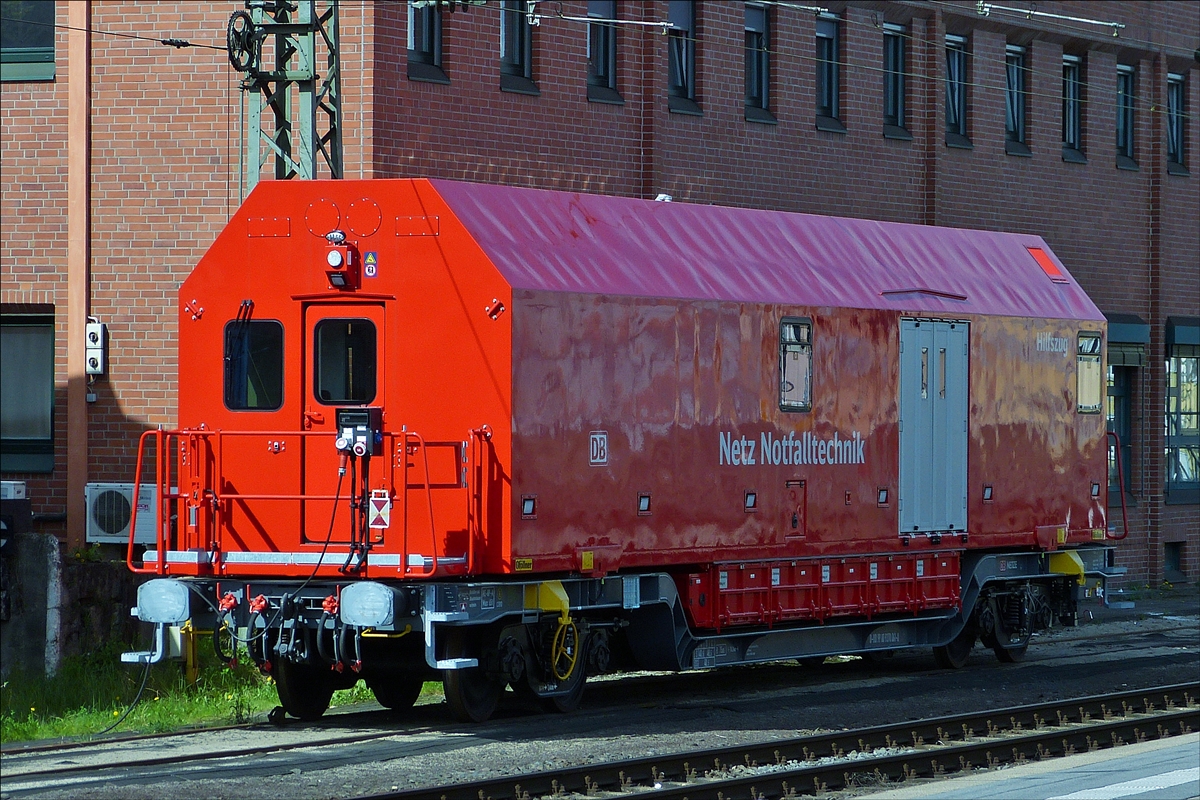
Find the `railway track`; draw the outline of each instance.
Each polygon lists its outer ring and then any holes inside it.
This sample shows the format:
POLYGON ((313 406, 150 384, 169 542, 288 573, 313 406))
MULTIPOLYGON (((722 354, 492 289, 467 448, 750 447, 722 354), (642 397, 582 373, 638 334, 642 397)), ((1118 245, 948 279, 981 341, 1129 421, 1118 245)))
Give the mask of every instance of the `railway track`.
POLYGON ((1189 683, 895 724, 750 745, 703 750, 429 788, 372 795, 365 800, 518 800, 576 794, 588 796, 636 794, 640 797, 674 800, 744 796, 774 798, 836 791, 856 785, 863 779, 879 784, 1055 757, 1191 732, 1200 727, 1200 683, 1189 683))
MULTIPOLYGON (((575 715, 544 717, 511 703, 501 718, 484 725, 447 724, 437 705, 424 705, 405 717, 372 708, 341 711, 314 723, 291 723, 282 727, 256 724, 62 743, 4 747, 2 798, 90 796, 112 798, 198 792, 195 796, 240 796, 249 788, 290 774, 287 797, 324 795, 332 781, 341 797, 453 781, 461 774, 494 775, 525 763, 566 764, 590 761, 582 743, 597 735, 625 737, 630 725, 662 740, 661 731, 701 732, 708 721, 693 726, 687 719, 716 720, 739 731, 737 714, 776 716, 768 725, 783 734, 793 725, 778 719, 780 705, 808 708, 809 729, 840 725, 844 715, 830 711, 850 701, 866 682, 943 708, 938 671, 924 668, 916 658, 899 657, 887 666, 830 663, 817 670, 793 665, 699 673, 633 675, 595 683, 591 708, 575 715), (547 722, 559 731, 567 748, 543 755, 547 722), (496 742, 510 742, 507 759, 496 760, 496 742)), ((984 658, 961 676, 969 680, 960 689, 961 708, 983 708, 971 695, 998 680, 1011 682, 1014 689, 1045 681, 1053 687, 1056 673, 1070 672, 1073 684, 1089 674, 1093 692, 1129 679, 1131 686, 1155 685, 1134 676, 1154 663, 1161 685, 1192 676, 1178 667, 1195 663, 1195 637, 1170 630, 1109 635, 1109 640, 1150 638, 1133 649, 1146 650, 1141 660, 1131 661, 1129 648, 1093 659, 1091 646, 1056 657, 1032 657, 1022 664, 1001 667, 984 658)), ((751 756, 751 761, 781 769, 772 753, 751 756)), ((746 764, 744 754, 721 761, 741 772, 746 764)), ((690 759, 700 778, 717 765, 690 759)), ((857 742, 838 742, 844 751, 865 755, 857 742)), ((600 751, 619 759, 626 750, 606 744, 600 751)), ((875 782, 873 770, 859 766, 853 775, 875 782)), ((897 742, 914 728, 908 723, 895 727, 897 742)), ((513 795, 512 786, 491 793, 496 800, 513 795)), ((982 711, 961 718, 994 717, 1005 712, 982 711)), ((1027 700, 1041 699, 1036 691, 1018 690, 1027 700)), ((596 767, 582 773, 598 784, 596 767)), ((666 773, 665 758, 649 766, 666 773)), ((652 747, 681 748, 667 739, 652 747)), ((903 719, 894 707, 888 710, 892 719, 903 719)), ((1141 729, 1139 735, 1157 736, 1158 731, 1141 729)), ((875 746, 872 759, 886 755, 875 746)), ((1131 692, 1144 696, 1156 688, 1131 692)), ((954 765, 939 763, 948 773, 954 765)), ((529 788, 528 776, 518 780, 529 788)))
MULTIPOLYGON (((261 725, 261 720, 236 724, 214 725, 166 732, 146 733, 116 733, 102 737, 86 738, 62 741, 11 744, 0 747, 0 754, 7 756, 25 756, 79 750, 104 744, 121 744, 199 736, 226 731, 248 730, 261 725)), ((1060 640, 1062 644, 1074 646, 1095 642, 1109 648, 1114 640, 1142 639, 1159 636, 1165 644, 1191 645, 1195 637, 1177 635, 1172 631, 1163 632, 1150 630, 1071 636, 1060 640)), ((624 681, 636 694, 644 689, 658 698, 664 693, 664 683, 669 683, 675 678, 691 682, 699 673, 647 673, 627 676, 624 681)), ((326 715, 321 722, 308 726, 314 729, 359 722, 370 725, 372 720, 387 712, 372 710, 342 710, 326 715)), ((394 726, 377 735, 359 736, 355 741, 361 741, 365 738, 384 738, 400 733, 429 732, 434 729, 424 725, 418 726, 404 725, 400 731, 394 726)), ((1027 665, 1059 660, 1073 656, 1041 654, 1032 649, 1023 663, 1027 665)), ((336 744, 341 740, 337 737, 319 740, 323 744, 336 744)), ((786 665, 776 669, 787 671, 795 670, 794 666, 786 665)), ((776 668, 769 665, 759 669, 772 670, 776 668)), ((397 720, 396 715, 390 715, 389 720, 397 720)), ((289 725, 301 725, 292 720, 289 725)))

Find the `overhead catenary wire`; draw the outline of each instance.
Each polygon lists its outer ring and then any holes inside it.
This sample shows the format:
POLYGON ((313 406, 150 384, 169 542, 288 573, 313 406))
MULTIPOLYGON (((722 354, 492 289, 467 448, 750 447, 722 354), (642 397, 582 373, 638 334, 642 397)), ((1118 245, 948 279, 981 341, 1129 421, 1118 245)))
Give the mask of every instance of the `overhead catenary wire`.
POLYGON ((81 27, 58 23, 53 23, 4 17, 0 17, 0 21, 11 24, 21 24, 84 32, 95 35, 107 36, 152 42, 177 49, 188 48, 195 48, 216 50, 228 53, 228 48, 224 46, 196 43, 186 39, 171 37, 163 38, 146 36, 135 34, 104 30, 91 27, 81 27))

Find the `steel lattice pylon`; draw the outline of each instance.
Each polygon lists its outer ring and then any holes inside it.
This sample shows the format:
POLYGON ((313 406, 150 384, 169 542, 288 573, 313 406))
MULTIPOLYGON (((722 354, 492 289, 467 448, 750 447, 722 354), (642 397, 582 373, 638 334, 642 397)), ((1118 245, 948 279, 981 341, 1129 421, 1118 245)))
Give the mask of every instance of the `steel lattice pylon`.
POLYGON ((332 178, 343 177, 342 121, 337 0, 246 0, 246 10, 233 13, 227 31, 230 62, 242 73, 244 146, 241 187, 243 199, 256 185, 265 162, 274 157, 275 179, 317 178, 319 153, 332 178), (324 77, 317 73, 318 33, 327 55, 324 77), (274 60, 273 68, 266 69, 264 59, 274 60))

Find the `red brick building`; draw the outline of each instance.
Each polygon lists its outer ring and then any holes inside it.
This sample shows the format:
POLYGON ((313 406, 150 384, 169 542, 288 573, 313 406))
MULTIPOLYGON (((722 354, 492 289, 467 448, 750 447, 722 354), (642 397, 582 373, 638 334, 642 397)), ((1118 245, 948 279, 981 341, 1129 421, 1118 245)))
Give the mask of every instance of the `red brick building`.
MULTIPOLYGON (((1124 443, 1129 534, 1116 555, 1136 582, 1200 577, 1200 436, 1196 369, 1200 350, 1200 5, 1196 2, 1052 2, 989 7, 986 17, 975 2, 830 2, 821 13, 778 3, 565 0, 535 5, 536 26, 520 3, 493 0, 464 10, 411 9, 406 3, 345 3, 340 12, 346 177, 426 176, 836 215, 1041 234, 1110 318, 1110 416, 1124 443)), ((244 127, 239 80, 224 51, 227 20, 243 3, 5 2, 0 101, 0 298, 4 336, 2 479, 25 482, 38 529, 81 547, 86 482, 131 482, 136 438, 146 428, 174 423, 176 290, 239 202, 244 127), (82 326, 89 315, 108 325, 107 372, 87 384, 82 326), (186 38, 194 47, 164 47, 162 38, 186 38)), ((1110 523, 1121 524, 1114 476, 1110 523)))

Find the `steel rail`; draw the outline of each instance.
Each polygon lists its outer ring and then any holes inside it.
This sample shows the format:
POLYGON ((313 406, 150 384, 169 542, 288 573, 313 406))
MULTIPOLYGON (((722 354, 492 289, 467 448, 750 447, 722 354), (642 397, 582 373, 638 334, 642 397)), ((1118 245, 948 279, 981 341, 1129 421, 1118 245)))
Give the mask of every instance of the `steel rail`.
MULTIPOLYGON (((96 738, 85 738, 67 741, 16 742, 0 745, 0 755, 14 757, 61 751, 74 750, 100 745, 117 745, 150 739, 198 735, 220 731, 248 729, 261 724, 260 720, 245 723, 194 727, 171 731, 147 733, 122 733, 96 738)), ((1098 642, 1110 642, 1114 639, 1136 638, 1151 635, 1161 635, 1170 638, 1175 631, 1138 630, 1134 631, 1079 636, 1055 640, 1058 644, 1074 644, 1098 642)), ((347 710, 341 713, 327 715, 321 719, 323 723, 355 717, 364 714, 379 714, 376 709, 362 710, 347 710)), ((1024 662, 1025 665, 1076 657, 1072 655, 1064 656, 1046 656, 1034 655, 1032 650, 1024 662)), ((649 677, 655 680, 679 675, 681 673, 663 673, 649 677)), ((426 732, 434 729, 423 727, 412 731, 392 731, 396 733, 426 732)), ((644 676, 630 675, 627 679, 637 683, 644 682, 644 676)), ((1153 646, 1174 646, 1169 642, 1162 642, 1153 646)))
POLYGON ((875 771, 889 779, 938 774, 970 766, 984 766, 1092 748, 1103 742, 1165 734, 1151 725, 1190 726, 1200 725, 1200 681, 1131 691, 949 716, 754 744, 670 754, 442 786, 370 795, 359 800, 504 800, 575 793, 628 792, 638 785, 638 796, 672 798, 730 797, 751 787, 768 795, 786 779, 792 792, 824 784, 830 792, 848 785, 848 775, 875 771), (706 774, 738 766, 781 765, 776 771, 697 782, 706 774), (880 748, 889 748, 889 754, 817 766, 812 761, 844 757, 847 752, 869 753, 880 748), (893 756, 892 748, 903 748, 913 751, 893 756), (997 738, 1011 731, 1017 738, 997 738))

